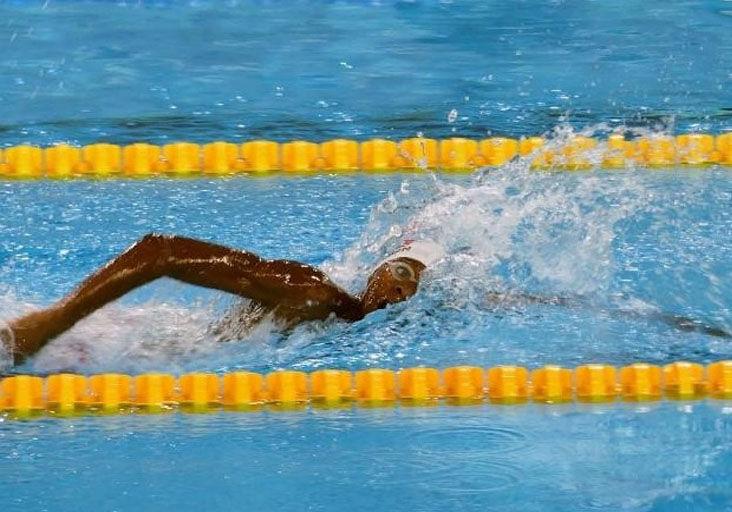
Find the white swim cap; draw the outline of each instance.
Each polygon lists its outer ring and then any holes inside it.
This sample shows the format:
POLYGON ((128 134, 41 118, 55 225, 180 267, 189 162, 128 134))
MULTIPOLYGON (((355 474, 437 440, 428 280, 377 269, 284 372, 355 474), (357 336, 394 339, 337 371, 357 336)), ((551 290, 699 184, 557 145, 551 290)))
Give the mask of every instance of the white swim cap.
POLYGON ((413 259, 420 262, 428 268, 446 256, 446 252, 443 246, 435 242, 427 240, 408 240, 396 251, 378 263, 376 267, 377 268, 387 262, 401 257, 413 259))

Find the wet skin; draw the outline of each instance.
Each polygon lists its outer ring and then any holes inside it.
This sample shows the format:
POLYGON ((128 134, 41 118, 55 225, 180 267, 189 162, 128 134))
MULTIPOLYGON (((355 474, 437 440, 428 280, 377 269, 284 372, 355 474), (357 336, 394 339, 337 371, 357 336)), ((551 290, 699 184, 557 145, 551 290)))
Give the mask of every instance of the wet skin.
POLYGON ((4 341, 11 347, 16 364, 33 355, 50 341, 96 310, 137 288, 162 277, 168 277, 190 284, 224 291, 252 300, 268 310, 287 328, 306 321, 325 319, 333 315, 347 321, 356 321, 373 311, 407 299, 416 293, 420 276, 425 267, 418 261, 408 258, 398 258, 382 265, 373 272, 363 293, 355 297, 335 284, 321 271, 308 265, 288 260, 266 260, 252 253, 184 237, 149 234, 83 281, 73 292, 49 307, 30 313, 11 322, 8 329, 0 330, 0 342, 4 341))

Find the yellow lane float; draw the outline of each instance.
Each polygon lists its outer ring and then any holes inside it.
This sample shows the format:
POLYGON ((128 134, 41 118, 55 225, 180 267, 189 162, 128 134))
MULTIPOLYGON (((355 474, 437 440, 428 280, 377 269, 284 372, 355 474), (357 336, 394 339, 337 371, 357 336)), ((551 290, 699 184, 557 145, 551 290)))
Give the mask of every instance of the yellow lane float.
POLYGON ((364 405, 433 404, 443 400, 448 404, 519 404, 531 401, 537 403, 641 401, 714 399, 719 400, 732 399, 732 361, 719 361, 705 367, 700 364, 682 361, 660 366, 638 362, 621 368, 602 364, 587 364, 571 369, 550 365, 530 371, 524 367, 505 365, 485 369, 477 366, 457 366, 441 370, 425 367, 396 370, 372 368, 353 372, 336 369, 317 370, 309 374, 301 371, 282 370, 263 375, 251 372, 239 371, 223 374, 193 372, 176 377, 163 373, 149 373, 132 377, 124 374, 104 374, 85 376, 66 373, 42 377, 27 375, 8 376, 0 381, 0 410, 21 417, 35 414, 84 413, 146 412, 178 408, 182 410, 216 410, 222 408, 248 408, 265 405, 347 404, 351 403, 364 405))
POLYGON ((614 134, 603 140, 579 135, 561 139, 492 137, 480 140, 458 137, 440 140, 418 137, 395 141, 377 138, 363 141, 336 139, 318 143, 300 140, 281 143, 267 140, 254 140, 239 144, 225 141, 216 141, 204 144, 174 142, 161 146, 141 142, 124 146, 107 143, 97 143, 78 148, 65 144, 44 148, 26 144, 0 149, 0 179, 58 179, 73 178, 177 176, 224 176, 282 171, 294 173, 354 171, 374 172, 383 171, 422 171, 426 170, 463 171, 502 166, 516 158, 524 158, 535 169, 558 170, 584 170, 595 168, 616 169, 642 167, 661 169, 682 165, 700 167, 711 165, 732 166, 732 132, 718 135, 691 133, 674 136, 663 135, 643 137, 627 140, 624 135, 614 134))

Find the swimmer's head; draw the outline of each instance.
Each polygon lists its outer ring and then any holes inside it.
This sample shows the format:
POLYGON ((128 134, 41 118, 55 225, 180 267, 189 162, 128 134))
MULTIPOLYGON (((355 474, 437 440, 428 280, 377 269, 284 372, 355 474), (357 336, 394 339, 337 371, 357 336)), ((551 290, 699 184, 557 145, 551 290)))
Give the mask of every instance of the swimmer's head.
POLYGON ((416 293, 422 272, 442 258, 445 254, 444 248, 440 245, 430 241, 408 241, 400 249, 378 265, 369 278, 366 289, 362 297, 363 308, 366 314, 385 307, 389 304, 397 303, 406 300, 416 293))
POLYGON ((362 301, 365 313, 369 313, 375 310, 384 308, 389 304, 397 303, 406 300, 416 293, 421 274, 426 268, 424 264, 414 259, 404 257, 389 260, 383 263, 376 268, 369 278, 366 289, 362 297, 362 301))

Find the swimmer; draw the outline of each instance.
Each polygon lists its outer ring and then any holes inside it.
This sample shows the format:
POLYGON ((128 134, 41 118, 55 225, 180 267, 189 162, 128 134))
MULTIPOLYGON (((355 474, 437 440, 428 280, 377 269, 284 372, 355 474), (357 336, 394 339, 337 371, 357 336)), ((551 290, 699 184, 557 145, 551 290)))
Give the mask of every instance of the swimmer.
POLYGON ((290 260, 266 260, 252 253, 185 237, 148 234, 85 280, 70 294, 47 308, 32 312, 11 322, 5 330, 0 329, 0 341, 9 346, 17 365, 37 352, 49 342, 95 311, 135 289, 162 277, 167 277, 198 286, 225 291, 250 300, 288 327, 307 321, 324 319, 333 316, 349 322, 357 321, 373 311, 407 299, 416 293, 420 278, 425 269, 444 257, 444 248, 431 241, 411 241, 378 265, 371 274, 362 294, 354 296, 333 283, 323 272, 311 266, 290 260))
MULTIPOLYGON (((66 297, 44 309, 32 312, 11 322, 6 328, 0 328, 0 344, 10 348, 16 365, 37 352, 49 342, 95 311, 135 289, 162 277, 167 277, 198 286, 220 290, 248 299, 261 311, 268 312, 286 328, 311 320, 323 320, 333 316, 349 322, 357 321, 374 311, 408 299, 416 293, 422 274, 445 256, 445 251, 439 244, 426 240, 408 241, 397 251, 378 264, 369 277, 364 291, 359 295, 351 295, 331 281, 323 272, 311 266, 290 260, 266 260, 252 253, 185 237, 148 234, 84 281, 66 297)), ((521 293, 487 292, 485 306, 498 308, 536 304, 570 307, 587 307, 581 297, 545 297, 521 293)), ((644 316, 658 319, 682 331, 698 332, 711 336, 730 339, 731 335, 723 329, 681 316, 658 313, 644 316)), ((633 316, 633 312, 619 311, 624 316, 633 316)))

